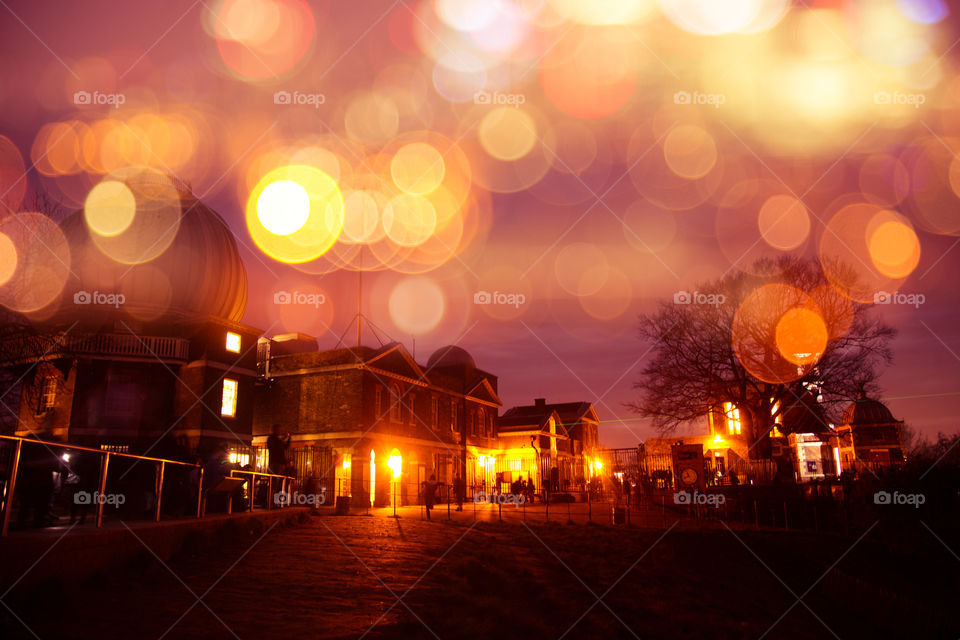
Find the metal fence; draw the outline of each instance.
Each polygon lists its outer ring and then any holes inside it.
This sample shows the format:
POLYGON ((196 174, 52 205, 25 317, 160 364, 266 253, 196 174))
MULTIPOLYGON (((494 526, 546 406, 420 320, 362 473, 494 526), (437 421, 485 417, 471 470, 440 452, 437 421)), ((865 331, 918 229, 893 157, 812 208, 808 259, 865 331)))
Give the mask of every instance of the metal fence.
MULTIPOLYGON (((252 510, 255 497, 252 480, 259 476, 268 477, 286 490, 294 478, 246 471, 251 477, 239 477, 236 482, 223 481, 231 476, 244 473, 225 459, 209 459, 207 465, 13 436, 0 435, 0 501, 2 517, 0 535, 7 536, 16 510, 18 516, 16 525, 27 529, 28 515, 34 527, 47 527, 68 514, 71 523, 84 523, 92 510, 96 526, 102 527, 105 516, 119 516, 126 520, 146 517, 159 522, 163 514, 175 517, 203 517, 208 501, 222 503, 229 514, 236 500, 243 501, 244 508, 252 510)), ((288 506, 270 499, 263 504, 267 508, 288 506)))

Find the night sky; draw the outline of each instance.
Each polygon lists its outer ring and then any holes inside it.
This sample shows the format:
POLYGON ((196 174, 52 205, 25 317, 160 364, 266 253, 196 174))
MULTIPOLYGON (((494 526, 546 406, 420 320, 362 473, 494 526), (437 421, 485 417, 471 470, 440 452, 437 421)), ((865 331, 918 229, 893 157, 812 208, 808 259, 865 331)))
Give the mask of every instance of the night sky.
MULTIPOLYGON (((479 367, 498 376, 504 408, 545 396, 549 402, 592 400, 601 418, 604 446, 632 446, 655 432, 625 408, 650 346, 637 338, 638 316, 675 295, 766 257, 788 253, 816 258, 828 223, 846 206, 860 202, 895 212, 897 225, 919 249, 919 262, 874 283, 874 292, 902 293, 876 311, 900 332, 893 345, 895 362, 879 380, 894 415, 928 436, 955 431, 960 359, 957 274, 960 263, 960 81, 957 7, 937 0, 878 0, 793 3, 773 1, 535 0, 400 2, 211 1, 105 2, 5 2, 0 8, 0 183, 5 207, 29 208, 30 196, 17 203, 19 162, 28 168, 28 190, 43 189, 66 210, 78 209, 105 174, 133 164, 176 175, 224 218, 235 234, 250 281, 245 323, 271 334, 298 331, 316 336, 322 349, 353 341, 361 271, 363 310, 383 341, 400 340, 423 364, 436 348, 453 342, 471 352, 479 367), (294 264, 283 248, 265 247, 248 223, 250 201, 270 171, 287 165, 310 165, 335 182, 344 202, 345 228, 321 257, 294 264), (764 216, 785 201, 796 205, 776 229, 764 228, 764 216), (275 294, 285 291, 313 295, 318 304, 276 305, 275 294), (489 305, 477 292, 500 293, 489 305)), ((367 326, 364 343, 380 344, 367 326)))

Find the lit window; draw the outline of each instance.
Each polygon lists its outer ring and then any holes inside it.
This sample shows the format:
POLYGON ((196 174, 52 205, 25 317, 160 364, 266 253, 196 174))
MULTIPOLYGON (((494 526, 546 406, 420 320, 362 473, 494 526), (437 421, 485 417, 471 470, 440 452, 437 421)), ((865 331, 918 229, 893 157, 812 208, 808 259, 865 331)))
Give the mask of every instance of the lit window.
POLYGON ((237 394, 237 380, 224 378, 223 383, 221 410, 221 416, 234 417, 236 412, 237 394))
POLYGON ((382 388, 378 386, 375 390, 375 403, 376 417, 377 419, 381 418, 383 414, 382 393, 382 388))
POLYGON ((513 459, 509 461, 510 469, 513 472, 517 472, 521 471, 521 460, 517 459, 513 459))
POLYGON ((729 403, 724 403, 724 412, 726 416, 728 434, 735 435, 741 434, 741 422, 739 409, 734 406, 733 404, 728 402, 729 403))
POLYGON ((46 376, 42 382, 37 413, 43 413, 53 408, 56 400, 57 382, 55 376, 46 376))
POLYGON ((439 429, 439 412, 440 402, 438 397, 432 397, 431 416, 431 425, 434 430, 439 429))
POLYGON ((238 353, 240 352, 241 344, 241 337, 239 334, 232 332, 227 332, 225 346, 226 350, 231 352, 238 353))
POLYGON ((242 468, 248 466, 250 461, 250 455, 248 451, 239 449, 230 449, 228 456, 229 462, 232 464, 236 464, 242 468))

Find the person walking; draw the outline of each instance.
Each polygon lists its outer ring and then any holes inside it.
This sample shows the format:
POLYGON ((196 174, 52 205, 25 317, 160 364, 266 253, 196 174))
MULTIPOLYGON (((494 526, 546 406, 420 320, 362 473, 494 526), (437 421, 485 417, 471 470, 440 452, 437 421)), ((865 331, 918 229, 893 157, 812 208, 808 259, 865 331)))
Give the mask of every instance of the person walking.
POLYGON ((465 496, 465 484, 462 478, 458 476, 455 479, 454 483, 457 506, 456 511, 463 511, 463 504, 465 496))
POLYGON ((437 487, 437 483, 435 474, 431 474, 430 478, 424 482, 424 499, 426 514, 429 521, 431 518, 431 511, 434 505, 437 487))

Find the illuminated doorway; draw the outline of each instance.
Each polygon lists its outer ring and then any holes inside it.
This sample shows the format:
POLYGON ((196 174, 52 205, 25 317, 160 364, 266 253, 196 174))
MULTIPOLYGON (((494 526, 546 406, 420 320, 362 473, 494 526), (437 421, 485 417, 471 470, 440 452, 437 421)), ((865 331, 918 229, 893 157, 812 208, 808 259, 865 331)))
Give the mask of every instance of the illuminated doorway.
POLYGON ((375 486, 376 482, 375 478, 376 474, 375 457, 375 451, 371 449, 370 456, 370 475, 369 488, 370 502, 371 506, 374 506, 375 492, 375 486))

